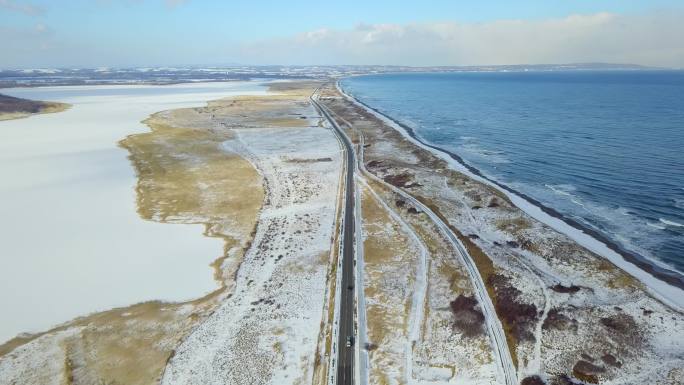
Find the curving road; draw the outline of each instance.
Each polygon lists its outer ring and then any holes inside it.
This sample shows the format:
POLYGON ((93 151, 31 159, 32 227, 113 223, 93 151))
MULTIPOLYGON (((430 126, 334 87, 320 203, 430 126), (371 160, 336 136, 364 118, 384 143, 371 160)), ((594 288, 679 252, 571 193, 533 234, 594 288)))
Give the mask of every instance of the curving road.
MULTIPOLYGON (((356 167, 362 174, 386 186, 409 201, 417 208, 424 212, 435 223, 457 252, 460 259, 467 271, 474 288, 474 292, 485 316, 487 333, 492 341, 496 360, 498 364, 500 373, 506 385, 518 385, 516 370, 510 352, 502 325, 497 315, 492 301, 488 294, 485 284, 474 261, 458 238, 445 222, 429 208, 409 194, 377 177, 367 170, 363 161, 363 135, 361 135, 360 157, 356 167)), ((346 144, 351 145, 350 141, 329 114, 324 106, 317 105, 323 114, 331 123, 339 135, 344 138, 346 144)), ((338 87, 339 92, 353 102, 356 102, 353 98, 343 93, 338 87)), ((374 116, 376 112, 370 111, 374 116)))

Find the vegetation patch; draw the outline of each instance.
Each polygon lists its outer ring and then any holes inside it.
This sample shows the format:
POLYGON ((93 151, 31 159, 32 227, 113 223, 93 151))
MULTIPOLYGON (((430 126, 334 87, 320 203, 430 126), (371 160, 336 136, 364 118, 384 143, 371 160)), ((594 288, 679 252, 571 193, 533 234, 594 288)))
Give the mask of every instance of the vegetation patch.
POLYGON ((605 367, 595 365, 587 361, 583 360, 579 360, 573 367, 573 375, 577 378, 585 382, 596 384, 598 383, 598 376, 603 373, 605 373, 605 367))
POLYGON ((384 181, 393 185, 397 187, 404 188, 419 187, 423 185, 413 182, 413 175, 405 172, 404 173, 387 175, 383 177, 384 181))
POLYGON ((539 376, 533 375, 535 376, 530 376, 526 377, 521 381, 521 385, 545 385, 545 383, 539 376))
POLYGON ((607 353, 601 357, 602 361, 608 365, 619 368, 622 367, 622 362, 618 361, 616 357, 611 354, 607 353))
POLYGON ((546 318, 542 326, 543 330, 550 330, 554 329, 559 330, 577 330, 577 320, 571 318, 563 314, 559 308, 552 308, 548 313, 546 318))
POLYGON ((549 385, 582 385, 582 384, 574 380, 568 376, 564 374, 560 374, 554 376, 549 379, 549 385))
POLYGON ((472 296, 459 295, 456 299, 450 302, 450 307, 454 316, 454 324, 455 328, 462 332, 465 337, 474 337, 483 334, 484 315, 479 308, 477 300, 472 296))
POLYGON ((0 120, 7 120, 27 117, 34 114, 62 112, 71 107, 71 105, 65 103, 51 102, 37 101, 13 97, 0 94, 0 120))
POLYGON ((487 283, 493 287, 495 295, 495 305, 498 316, 512 333, 517 342, 528 341, 534 342, 535 338, 532 330, 538 317, 537 307, 533 304, 524 303, 519 299, 521 292, 510 284, 509 278, 500 274, 494 274, 488 278, 487 283))
POLYGON ((560 293, 567 293, 571 294, 580 291, 580 287, 574 285, 566 286, 565 286, 561 284, 556 284, 556 285, 549 287, 554 291, 560 293))
POLYGON ((617 332, 621 334, 632 332, 636 329, 636 324, 633 318, 629 315, 622 313, 609 317, 605 317, 600 319, 601 324, 607 328, 617 332))

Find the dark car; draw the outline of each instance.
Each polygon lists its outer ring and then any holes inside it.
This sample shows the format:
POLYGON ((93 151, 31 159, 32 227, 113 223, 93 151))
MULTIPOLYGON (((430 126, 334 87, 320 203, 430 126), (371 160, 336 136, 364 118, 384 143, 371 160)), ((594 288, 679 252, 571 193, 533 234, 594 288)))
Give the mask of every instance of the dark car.
POLYGON ((353 346, 354 340, 353 336, 348 336, 346 342, 346 347, 350 347, 353 346))

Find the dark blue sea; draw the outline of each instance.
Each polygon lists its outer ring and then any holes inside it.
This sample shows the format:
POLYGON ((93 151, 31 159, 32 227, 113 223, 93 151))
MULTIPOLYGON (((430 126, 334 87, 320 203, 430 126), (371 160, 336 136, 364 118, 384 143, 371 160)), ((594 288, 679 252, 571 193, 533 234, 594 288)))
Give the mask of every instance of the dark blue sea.
POLYGON ((485 175, 540 202, 602 234, 626 250, 662 262, 680 272, 684 271, 684 71, 640 71, 584 72, 453 73, 377 75, 344 79, 341 83, 343 88, 363 102, 413 129, 423 140, 457 154, 485 175))

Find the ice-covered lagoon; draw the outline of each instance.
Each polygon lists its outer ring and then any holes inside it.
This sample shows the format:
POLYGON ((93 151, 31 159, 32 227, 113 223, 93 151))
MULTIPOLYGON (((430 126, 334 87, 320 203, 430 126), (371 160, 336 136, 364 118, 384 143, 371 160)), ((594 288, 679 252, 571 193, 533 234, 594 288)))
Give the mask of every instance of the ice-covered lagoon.
POLYGON ((81 315, 150 300, 184 301, 210 292, 218 287, 209 264, 222 254, 222 240, 203 237, 203 226, 155 223, 141 219, 136 212, 135 193, 136 175, 125 150, 116 143, 128 135, 150 131, 141 121, 154 112, 169 109, 204 105, 206 101, 237 94, 261 94, 266 88, 255 82, 231 82, 227 83, 199 83, 164 86, 91 86, 2 89, 2 93, 17 97, 71 103, 73 107, 65 112, 0 122, 0 289, 0 344, 22 332, 38 332, 81 315))

